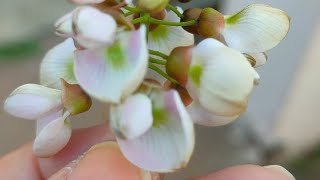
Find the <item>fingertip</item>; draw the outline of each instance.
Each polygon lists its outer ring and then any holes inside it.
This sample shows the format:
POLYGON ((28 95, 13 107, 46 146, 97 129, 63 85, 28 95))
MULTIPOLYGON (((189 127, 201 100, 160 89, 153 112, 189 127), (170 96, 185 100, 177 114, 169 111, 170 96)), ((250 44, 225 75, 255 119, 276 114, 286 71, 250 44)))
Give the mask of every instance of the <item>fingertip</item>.
POLYGON ((195 178, 192 180, 246 180, 250 179, 259 180, 295 180, 295 178, 286 170, 285 174, 282 169, 282 171, 278 170, 274 170, 273 168, 267 168, 259 166, 253 165, 240 165, 242 166, 237 166, 231 167, 215 172, 203 177, 195 178), (288 172, 290 175, 292 176, 288 176, 288 172))
POLYGON ((132 180, 151 179, 151 174, 147 172, 143 171, 129 162, 122 154, 118 146, 115 142, 106 142, 94 146, 87 152, 84 155, 79 161, 76 166, 69 166, 62 169, 62 173, 57 176, 55 175, 53 179, 60 179, 67 176, 69 180, 77 179, 75 180, 88 179, 124 179, 122 180, 128 179, 132 180))

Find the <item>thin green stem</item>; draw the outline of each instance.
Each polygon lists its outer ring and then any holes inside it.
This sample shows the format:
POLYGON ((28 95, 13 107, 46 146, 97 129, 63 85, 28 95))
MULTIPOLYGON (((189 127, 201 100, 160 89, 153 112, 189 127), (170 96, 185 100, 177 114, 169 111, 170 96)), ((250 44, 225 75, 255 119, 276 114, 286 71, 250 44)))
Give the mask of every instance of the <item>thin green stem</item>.
POLYGON ((168 9, 175 13, 178 17, 182 19, 183 17, 184 19, 184 15, 181 13, 180 13, 178 9, 170 4, 168 4, 167 7, 168 9))
POLYGON ((150 63, 149 64, 149 68, 156 72, 173 83, 175 84, 179 84, 178 82, 167 74, 155 65, 150 63))
POLYGON ((174 26, 189 26, 193 25, 197 23, 197 20, 193 20, 184 22, 172 22, 168 21, 160 20, 150 17, 139 17, 141 18, 137 18, 131 21, 133 24, 142 23, 149 23, 161 25, 174 26))
POLYGON ((169 57, 165 54, 158 51, 153 50, 149 50, 149 54, 155 55, 160 57, 164 59, 165 60, 169 59, 167 58, 169 57))
POLYGON ((193 25, 197 23, 197 20, 193 20, 184 22, 172 22, 168 21, 160 20, 154 18, 150 18, 149 21, 150 23, 162 25, 173 26, 189 26, 193 25))
POLYGON ((130 12, 138 13, 142 12, 137 8, 128 6, 127 6, 123 7, 123 8, 130 12))
POLYGON ((152 57, 149 57, 149 62, 156 64, 162 65, 166 65, 166 61, 157 59, 152 57))
POLYGON ((131 15, 135 14, 135 12, 128 12, 123 14, 125 15, 123 16, 127 17, 131 15))

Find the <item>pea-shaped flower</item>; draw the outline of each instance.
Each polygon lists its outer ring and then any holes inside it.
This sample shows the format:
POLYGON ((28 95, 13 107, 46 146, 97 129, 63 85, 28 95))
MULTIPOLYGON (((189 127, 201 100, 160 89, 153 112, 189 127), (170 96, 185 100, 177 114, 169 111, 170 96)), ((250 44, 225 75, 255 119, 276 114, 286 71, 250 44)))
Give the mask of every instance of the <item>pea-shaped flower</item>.
POLYGON ((4 105, 4 109, 13 116, 30 120, 37 120, 37 129, 36 133, 37 135, 34 141, 33 148, 34 154, 39 157, 49 157, 59 152, 68 142, 71 136, 72 129, 68 116, 78 114, 88 110, 91 105, 91 99, 82 91, 78 85, 71 85, 63 81, 63 90, 58 90, 35 84, 29 84, 23 85, 14 90, 6 100, 4 105))
POLYGON ((185 86, 193 100, 192 104, 188 106, 189 111, 194 121, 200 124, 213 126, 226 124, 237 118, 246 109, 248 98, 254 86, 255 82, 260 78, 244 55, 237 51, 226 46, 220 42, 214 39, 207 39, 200 42, 196 47, 186 47, 180 50, 174 50, 169 57, 167 65, 167 69, 168 74, 175 78, 183 86, 185 86), (184 64, 177 65, 182 62, 184 64))
POLYGON ((111 126, 116 135, 117 141, 125 157, 134 164, 143 169, 156 172, 171 172, 184 167, 187 165, 193 152, 194 144, 194 134, 193 123, 178 94, 174 89, 166 92, 160 89, 155 88, 145 93, 137 93, 129 97, 121 104, 112 107, 110 112, 111 116, 111 126))

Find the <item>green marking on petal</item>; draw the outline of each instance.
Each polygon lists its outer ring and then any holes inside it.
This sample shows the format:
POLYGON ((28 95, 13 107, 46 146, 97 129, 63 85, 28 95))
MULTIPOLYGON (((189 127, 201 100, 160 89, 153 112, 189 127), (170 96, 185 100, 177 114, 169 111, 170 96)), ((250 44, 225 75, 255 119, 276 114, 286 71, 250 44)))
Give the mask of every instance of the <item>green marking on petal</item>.
POLYGON ((105 55, 108 62, 114 69, 120 69, 124 66, 126 62, 126 58, 125 53, 122 48, 121 43, 118 41, 111 46, 106 49, 105 55))
POLYGON ((77 79, 75 78, 74 69, 74 59, 72 58, 68 59, 70 60, 66 60, 70 63, 68 63, 66 69, 67 67, 67 77, 68 77, 73 80, 77 79))
POLYGON ((225 19, 225 23, 229 25, 234 25, 238 23, 240 18, 242 18, 245 14, 246 10, 245 12, 245 9, 233 15, 229 16, 228 15, 225 19))
POLYGON ((154 104, 152 109, 153 121, 153 128, 158 128, 163 124, 164 124, 168 121, 168 117, 167 116, 166 111, 165 109, 160 107, 155 107, 154 104))
POLYGON ((200 86, 200 80, 203 70, 202 66, 198 65, 195 65, 191 67, 189 71, 189 75, 191 78, 194 84, 198 87, 200 86))
POLYGON ((166 38, 169 34, 169 28, 166 26, 162 25, 158 25, 158 27, 151 31, 150 31, 148 36, 150 37, 148 38, 158 42, 159 41, 162 39, 166 38))

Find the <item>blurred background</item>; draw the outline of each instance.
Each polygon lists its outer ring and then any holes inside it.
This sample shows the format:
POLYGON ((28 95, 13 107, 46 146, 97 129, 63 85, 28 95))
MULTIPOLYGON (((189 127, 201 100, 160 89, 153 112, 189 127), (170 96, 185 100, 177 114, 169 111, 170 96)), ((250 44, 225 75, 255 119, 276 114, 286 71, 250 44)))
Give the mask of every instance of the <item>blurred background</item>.
MULTIPOLYGON (((288 169, 300 180, 316 180, 320 179, 320 85, 320 50, 320 0, 314 0, 303 1, 297 0, 202 0, 192 0, 192 6, 210 6, 215 7, 225 14, 231 14, 252 3, 261 3, 285 10, 291 16, 292 22, 291 30, 285 40, 276 48, 268 52, 269 60, 267 64, 258 70, 262 81, 251 96, 248 110, 238 121, 225 127, 211 128, 196 126, 196 147, 194 155, 188 168, 174 174, 170 174, 166 179, 182 179, 187 177, 200 175, 232 165, 252 163, 261 165, 280 164, 288 169)), ((74 7, 64 0, 30 0, 26 1, 14 0, 0 0, 0 102, 3 102, 10 92, 18 86, 28 83, 38 83, 39 65, 46 51, 62 40, 54 35, 53 22, 74 7)), ((34 122, 15 118, 7 114, 0 107, 0 156, 33 139, 35 130, 34 122)), ((101 122, 99 107, 95 107, 89 112, 81 115, 73 124, 75 128, 91 126, 101 122)))

